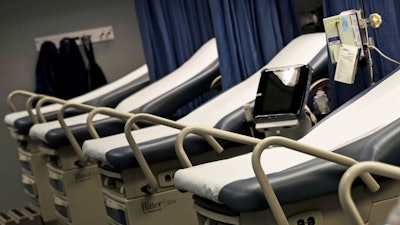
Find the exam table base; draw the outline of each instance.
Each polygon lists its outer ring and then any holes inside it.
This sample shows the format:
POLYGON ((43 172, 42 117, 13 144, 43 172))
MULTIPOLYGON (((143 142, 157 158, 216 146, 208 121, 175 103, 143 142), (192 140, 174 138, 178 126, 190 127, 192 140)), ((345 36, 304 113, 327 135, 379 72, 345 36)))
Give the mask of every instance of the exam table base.
POLYGON ((108 219, 110 224, 152 225, 154 224, 161 225, 196 225, 196 212, 193 210, 191 193, 182 193, 174 189, 173 174, 181 165, 176 161, 171 161, 167 163, 160 163, 151 165, 153 173, 157 175, 158 183, 163 187, 155 193, 152 194, 143 192, 148 183, 140 168, 132 168, 123 170, 119 173, 106 170, 100 169, 102 180, 104 197, 108 219))
POLYGON ((28 197, 28 204, 30 208, 39 213, 43 222, 49 224, 56 221, 57 217, 54 210, 53 202, 53 198, 48 180, 48 175, 46 166, 47 160, 45 155, 39 151, 39 142, 31 139, 27 136, 18 134, 11 129, 10 130, 11 136, 18 142, 18 158, 20 162, 22 175, 21 175, 24 191, 28 197))
MULTIPOLYGON (((341 208, 337 193, 324 196, 291 204, 284 205, 283 208, 285 213, 288 218, 290 225, 302 224, 298 220, 304 220, 306 225, 308 219, 315 221, 315 225, 323 224, 325 225, 352 224, 341 208)), ((364 187, 357 187, 352 190, 352 195, 361 214, 366 224, 378 224, 384 222, 391 209, 397 202, 400 186, 400 182, 394 181, 386 181, 381 184, 381 190, 376 193, 372 194, 364 187)), ((199 225, 263 225, 268 224, 270 225, 277 224, 270 210, 266 210, 254 212, 241 213, 236 216, 227 216, 207 209, 200 206, 195 203, 194 208, 196 209, 199 225)))
POLYGON ((71 224, 75 225, 86 224, 90 224, 107 225, 106 214, 102 192, 101 183, 98 169, 96 164, 89 164, 83 167, 79 167, 74 163, 78 160, 70 146, 62 147, 56 150, 49 148, 44 145, 40 145, 39 149, 42 154, 46 155, 47 160, 47 181, 50 185, 52 194, 52 203, 59 222, 62 224, 71 224))
POLYGON ((172 225, 170 224, 179 225, 196 225, 196 215, 191 202, 191 193, 181 193, 176 190, 168 190, 161 192, 136 198, 130 199, 119 198, 111 193, 104 192, 104 196, 108 213, 109 224, 113 224, 117 225, 121 224, 142 225, 172 225))
POLYGON ((25 193, 27 194, 29 206, 33 208, 40 213, 42 217, 44 222, 49 222, 57 219, 54 209, 52 192, 48 180, 48 174, 46 166, 47 161, 42 153, 30 153, 20 149, 18 153, 22 165, 28 163, 29 163, 31 170, 29 171, 22 166, 22 181, 25 193), (27 161, 22 161, 26 159, 27 161))
POLYGON ((96 165, 91 165, 81 168, 72 169, 65 171, 61 170, 50 163, 47 164, 49 175, 49 179, 51 180, 54 200, 53 200, 56 213, 59 219, 67 224, 103 224, 107 224, 106 222, 105 209, 102 197, 100 179, 97 167, 96 165))
MULTIPOLYGON (((164 162, 156 163, 150 165, 152 172, 156 176, 160 189, 156 193, 150 194, 143 191, 149 183, 139 167, 124 169, 118 172, 100 168, 100 172, 103 186, 103 190, 108 217, 110 224, 159 225, 193 225, 197 224, 196 213, 192 205, 192 194, 179 192, 174 187, 174 182, 173 177, 175 172, 182 167, 177 159, 164 162)), ((203 154, 192 156, 191 159, 194 164, 201 164, 205 162, 232 157, 241 154, 246 153, 252 149, 247 146, 241 146, 226 150, 223 154, 218 155, 213 151, 209 151, 203 154)))

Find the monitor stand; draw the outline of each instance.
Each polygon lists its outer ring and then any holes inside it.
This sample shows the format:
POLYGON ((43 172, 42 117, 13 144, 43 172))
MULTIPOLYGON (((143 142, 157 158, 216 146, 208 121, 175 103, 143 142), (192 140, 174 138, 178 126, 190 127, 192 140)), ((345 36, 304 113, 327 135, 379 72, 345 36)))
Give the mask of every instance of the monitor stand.
POLYGON ((300 118, 292 120, 287 120, 268 122, 256 123, 255 127, 258 132, 264 133, 265 137, 274 136, 281 136, 293 139, 293 140, 297 140, 304 136, 310 129, 312 125, 311 119, 303 112, 300 118))

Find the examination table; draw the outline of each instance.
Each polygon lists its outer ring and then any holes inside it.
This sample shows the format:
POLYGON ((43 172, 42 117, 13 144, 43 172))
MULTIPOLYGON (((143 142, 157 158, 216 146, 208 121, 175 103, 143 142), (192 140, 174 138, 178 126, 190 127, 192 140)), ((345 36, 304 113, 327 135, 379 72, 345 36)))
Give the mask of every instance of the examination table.
MULTIPOLYGON (((353 165, 359 161, 377 161, 399 166, 400 162, 399 140, 400 124, 400 102, 394 101, 400 94, 400 71, 396 71, 382 81, 352 99, 315 126, 311 131, 298 141, 289 140, 281 137, 270 137, 263 140, 243 136, 215 129, 197 127, 185 128, 178 137, 182 141, 186 135, 192 133, 211 136, 256 146, 252 154, 247 154, 233 158, 191 167, 185 156, 182 143, 177 143, 179 153, 183 163, 189 167, 175 172, 175 185, 179 190, 194 193, 194 206, 197 212, 199 224, 309 224, 352 224, 341 208, 338 196, 339 181, 347 167, 353 165), (269 187, 268 183, 272 184, 272 191, 269 187)), ((379 187, 370 179, 369 174, 364 174, 364 184, 357 182, 352 191, 363 220, 367 224, 376 224, 385 220, 387 214, 399 195, 399 182, 390 180, 378 179, 382 191, 374 193, 379 187)))
MULTIPOLYGON (((247 103, 254 101, 260 76, 260 70, 246 80, 221 94, 176 122, 146 114, 138 114, 131 117, 125 126, 125 133, 102 138, 85 141, 82 147, 85 156, 99 163, 100 170, 107 213, 110 224, 136 224, 140 225, 161 224, 187 225, 196 223, 195 214, 191 206, 191 193, 182 194, 174 188, 174 174, 176 170, 182 167, 177 158, 174 149, 175 138, 179 131, 188 125, 203 125, 240 133, 248 134, 248 128, 243 124, 245 118, 242 106, 247 103), (145 120, 161 124, 131 132, 131 125, 136 122, 145 120)), ((317 75, 327 67, 327 58, 325 34, 315 34, 303 35, 293 40, 272 59, 263 69, 299 64, 308 64, 317 75)), ((241 146, 233 146, 225 142, 223 146, 229 146, 231 151, 227 151, 228 154, 217 155, 211 151, 203 151, 206 149, 210 150, 209 144, 196 136, 192 136, 186 143, 190 148, 191 158, 197 163, 231 157, 249 151, 249 148, 241 146)))
MULTIPOLYGON (((78 97, 68 100, 64 100, 43 95, 20 90, 15 91, 11 93, 8 98, 8 104, 12 111, 17 111, 16 103, 22 99, 26 99, 26 105, 27 109, 7 114, 3 120, 9 129, 12 137, 18 142, 18 157, 21 164, 22 174, 22 182, 26 193, 28 197, 29 207, 35 211, 41 213, 42 221, 47 222, 52 221, 56 219, 52 204, 53 198, 48 183, 48 179, 45 155, 38 150, 38 141, 31 139, 28 134, 30 129, 34 123, 39 123, 56 120, 58 110, 66 103, 70 102, 79 103, 83 103, 94 106, 101 106, 114 107, 122 100, 150 83, 149 80, 147 65, 143 65, 137 69, 117 80, 78 97), (33 103, 41 99, 47 100, 46 102, 56 102, 58 103, 44 106, 37 111, 33 108, 33 103)), ((68 110, 66 116, 70 116, 78 114, 83 112, 75 110, 68 110)))
MULTIPOLYGON (((66 135, 66 131, 60 127, 60 121, 65 121, 73 136, 78 138, 77 142, 80 143, 87 139, 91 138, 86 128, 86 121, 87 113, 71 117, 64 118, 64 112, 71 108, 88 111, 97 108, 85 104, 67 103, 61 107, 58 113, 58 121, 52 121, 33 125, 29 132, 30 138, 37 141, 39 151, 46 156, 48 178, 53 195, 51 201, 59 221, 69 224, 107 224, 105 209, 102 197, 97 167, 95 163, 81 160, 70 143, 70 139, 66 135), (82 201, 82 199, 90 199, 90 201, 82 201)), ((210 85, 215 78, 219 76, 219 63, 215 39, 211 39, 200 48, 187 62, 167 76, 141 89, 119 103, 115 108, 119 111, 128 113, 147 112, 162 116, 171 117, 176 110, 191 100, 210 89, 210 85)), ((108 135, 118 132, 122 132, 126 115, 122 119, 111 118, 105 115, 95 117, 96 123, 106 128, 102 135, 108 135)), ((35 182, 27 183, 26 191, 35 193, 37 187, 35 182)), ((38 104, 43 103, 45 99, 39 101, 38 104)))
MULTIPOLYGON (((99 107, 114 107, 121 101, 140 89, 149 84, 149 78, 147 65, 144 65, 117 80, 85 94, 68 100, 54 98, 58 100, 58 104, 54 104, 43 106, 40 110, 41 116, 44 117, 45 121, 41 121, 38 117, 34 108, 33 103, 43 98, 48 98, 48 102, 52 102, 53 97, 34 93, 20 90, 13 91, 8 98, 8 103, 10 108, 13 112, 6 115, 4 119, 5 124, 9 127, 13 135, 29 135, 29 129, 36 123, 57 120, 57 111, 61 108, 61 104, 69 102, 82 103, 99 107), (27 98, 25 105, 26 109, 17 111, 16 105, 17 98, 23 97, 27 98)), ((71 111, 70 115, 75 115, 71 111)))

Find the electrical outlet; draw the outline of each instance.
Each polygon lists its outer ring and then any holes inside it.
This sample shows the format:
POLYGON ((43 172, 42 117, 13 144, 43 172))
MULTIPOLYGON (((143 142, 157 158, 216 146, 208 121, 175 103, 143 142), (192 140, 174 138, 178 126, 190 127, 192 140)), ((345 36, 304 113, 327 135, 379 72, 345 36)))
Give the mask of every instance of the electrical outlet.
POLYGON ((321 212, 319 211, 309 211, 294 215, 288 218, 289 224, 292 225, 322 225, 323 223, 323 217, 321 212))
POLYGON ((158 180, 160 187, 166 187, 173 186, 174 184, 174 172, 175 174, 176 170, 169 170, 167 171, 166 171, 158 173, 157 178, 158 176, 158 180))

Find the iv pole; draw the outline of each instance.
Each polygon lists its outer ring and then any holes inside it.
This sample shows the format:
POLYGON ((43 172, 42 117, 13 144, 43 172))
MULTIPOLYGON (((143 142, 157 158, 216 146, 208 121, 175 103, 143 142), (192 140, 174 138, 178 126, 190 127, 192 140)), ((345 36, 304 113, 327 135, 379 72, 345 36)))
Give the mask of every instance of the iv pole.
POLYGON ((372 27, 373 28, 377 28, 381 25, 382 21, 381 17, 379 14, 375 13, 371 14, 368 19, 366 18, 365 17, 364 5, 363 0, 359 0, 360 11, 361 17, 361 23, 360 25, 363 31, 364 35, 362 35, 363 41, 363 50, 365 51, 366 57, 367 67, 369 72, 371 85, 375 82, 373 80, 374 76, 373 71, 373 61, 370 48, 369 49, 370 39, 368 33, 368 26, 372 27))

